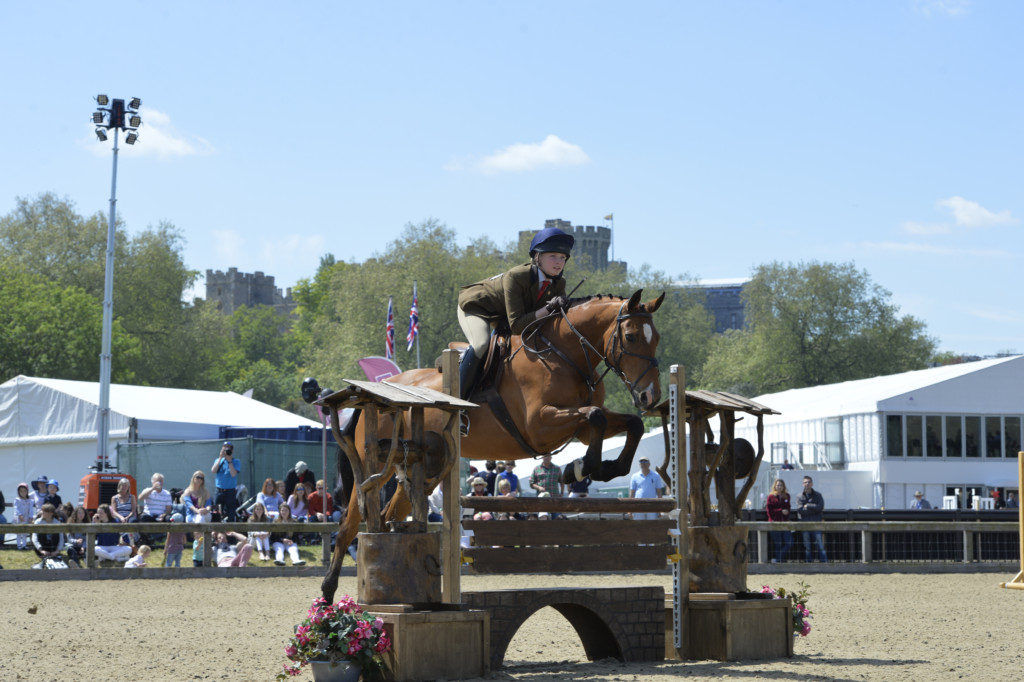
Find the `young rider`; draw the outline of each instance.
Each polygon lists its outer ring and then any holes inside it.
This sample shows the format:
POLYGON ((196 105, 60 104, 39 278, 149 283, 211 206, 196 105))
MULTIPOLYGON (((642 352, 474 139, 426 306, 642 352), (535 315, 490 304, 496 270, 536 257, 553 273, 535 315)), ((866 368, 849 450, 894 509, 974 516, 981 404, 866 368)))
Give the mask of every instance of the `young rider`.
POLYGON ((504 321, 514 334, 521 334, 529 323, 565 307, 567 303, 565 297, 566 288, 562 273, 574 243, 574 237, 557 228, 549 227, 538 232, 530 244, 530 262, 514 267, 502 274, 464 287, 460 290, 457 312, 459 323, 469 342, 469 347, 460 361, 460 377, 461 393, 464 398, 470 394, 487 351, 491 330, 504 321))

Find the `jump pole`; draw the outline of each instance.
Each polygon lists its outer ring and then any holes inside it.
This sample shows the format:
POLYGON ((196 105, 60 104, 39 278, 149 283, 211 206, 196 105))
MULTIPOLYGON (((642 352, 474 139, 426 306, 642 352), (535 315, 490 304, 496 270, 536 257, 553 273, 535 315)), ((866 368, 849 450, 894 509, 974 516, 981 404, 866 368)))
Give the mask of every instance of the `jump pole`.
MULTIPOLYGON (((442 520, 443 524, 442 543, 442 602, 452 604, 461 604, 461 511, 459 499, 461 492, 461 441, 459 431, 460 419, 455 419, 453 425, 455 449, 455 463, 441 483, 443 498, 442 520)), ((460 397, 459 366, 459 351, 447 349, 442 352, 442 370, 443 392, 456 398, 460 397)))
POLYGON ((679 365, 671 365, 669 380, 669 429, 671 460, 670 464, 678 516, 677 534, 674 538, 676 558, 672 565, 673 583, 673 644, 679 658, 685 660, 689 633, 685 632, 689 602, 689 588, 688 477, 689 469, 687 455, 685 425, 687 421, 685 394, 685 370, 679 365))
POLYGON ((1024 590, 1024 504, 1022 504, 1021 496, 1022 488, 1024 488, 1024 451, 1019 451, 1018 456, 1018 514, 1019 526, 1018 530, 1019 540, 1019 557, 1021 569, 1015 577, 1009 582, 1000 583, 1000 587, 1014 589, 1024 590))

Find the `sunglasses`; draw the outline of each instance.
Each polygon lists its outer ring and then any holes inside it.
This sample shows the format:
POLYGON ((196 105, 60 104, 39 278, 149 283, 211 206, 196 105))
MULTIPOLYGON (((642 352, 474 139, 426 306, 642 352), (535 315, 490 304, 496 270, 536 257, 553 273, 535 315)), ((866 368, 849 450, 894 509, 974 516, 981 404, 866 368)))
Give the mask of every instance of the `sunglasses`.
POLYGON ((196 476, 193 478, 200 480, 205 480, 205 477, 200 475, 201 476, 196 476))

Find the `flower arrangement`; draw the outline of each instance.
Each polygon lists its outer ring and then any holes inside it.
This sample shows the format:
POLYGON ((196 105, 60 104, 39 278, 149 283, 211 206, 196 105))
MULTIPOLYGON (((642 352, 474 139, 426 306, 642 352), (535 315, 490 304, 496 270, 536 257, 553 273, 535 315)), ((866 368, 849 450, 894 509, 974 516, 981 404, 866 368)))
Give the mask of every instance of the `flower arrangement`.
POLYGON ((801 580, 798 591, 787 591, 783 588, 774 589, 767 585, 762 586, 761 593, 771 595, 774 599, 792 598, 793 602, 792 609, 792 622, 794 635, 807 636, 812 629, 809 620, 812 616, 812 611, 806 606, 810 593, 809 586, 801 580))
POLYGON ((360 666, 366 679, 373 679, 380 676, 384 668, 382 654, 390 650, 391 642, 380 618, 371 618, 363 613, 361 607, 350 597, 346 595, 333 605, 321 597, 313 601, 303 622, 295 627, 295 633, 290 639, 284 653, 290 661, 276 678, 282 680, 300 673, 302 667, 316 660, 352 662, 360 666))

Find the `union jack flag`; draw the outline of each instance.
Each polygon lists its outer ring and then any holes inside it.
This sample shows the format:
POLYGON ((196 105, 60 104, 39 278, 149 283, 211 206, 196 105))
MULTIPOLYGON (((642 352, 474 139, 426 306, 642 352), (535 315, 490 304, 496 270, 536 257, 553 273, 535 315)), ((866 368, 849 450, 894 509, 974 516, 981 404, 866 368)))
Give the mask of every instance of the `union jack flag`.
POLYGON ((389 298, 387 313, 386 335, 386 358, 391 360, 394 356, 394 341, 395 333, 393 313, 392 297, 389 298))
POLYGON ((407 351, 411 351, 418 333, 418 322, 419 318, 418 309, 418 301, 416 283, 414 282, 413 300, 410 312, 409 326, 407 336, 407 351))

